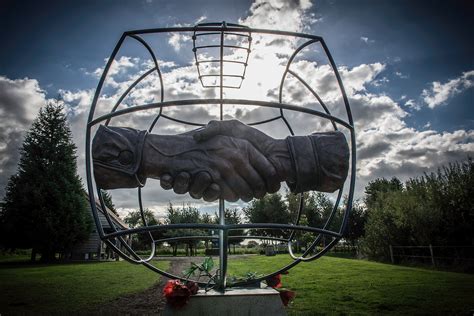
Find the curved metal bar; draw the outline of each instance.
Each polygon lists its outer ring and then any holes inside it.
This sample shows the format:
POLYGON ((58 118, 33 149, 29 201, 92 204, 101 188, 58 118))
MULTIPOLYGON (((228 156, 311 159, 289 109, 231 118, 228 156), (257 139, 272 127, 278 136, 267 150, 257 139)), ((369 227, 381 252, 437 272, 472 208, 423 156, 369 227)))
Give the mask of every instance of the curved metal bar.
MULTIPOLYGON (((325 104, 316 92, 309 86, 307 82, 294 72, 290 70, 290 66, 297 55, 300 51, 312 44, 318 42, 317 40, 311 40, 304 43, 297 48, 293 53, 288 61, 284 72, 281 80, 279 92, 279 101, 281 104, 283 93, 283 88, 287 73, 289 73, 296 77, 316 98, 320 104, 323 108, 326 114, 331 115, 330 111, 328 109, 325 104)), ((298 258, 293 254, 291 241, 294 237, 296 231, 292 231, 288 240, 288 250, 291 257, 296 260, 298 258)), ((342 191, 340 189, 338 198, 333 209, 330 217, 322 229, 326 229, 327 225, 332 219, 335 213, 335 209, 338 207, 339 201, 342 191)), ((300 202, 298 214, 296 224, 296 226, 299 222, 303 207, 303 196, 304 195, 300 194, 300 202)), ((313 244, 313 245, 317 245, 320 239, 321 233, 313 244)), ((331 122, 335 130, 337 130, 337 126, 332 119, 331 122)), ((284 119, 285 124, 290 128, 290 125, 287 121, 285 117, 284 119)), ((280 108, 281 115, 284 116, 283 110, 280 108)))
MULTIPOLYGON (((140 213, 142 221, 144 226, 148 226, 147 220, 146 220, 144 212, 142 198, 142 194, 141 187, 138 187, 138 198, 140 213)), ((148 260, 151 260, 155 255, 156 249, 155 240, 151 232, 148 233, 151 241, 151 255, 150 255, 148 260)))
POLYGON ((184 124, 195 126, 199 126, 200 127, 208 125, 206 124, 200 123, 196 123, 188 121, 176 119, 172 117, 162 114, 161 117, 162 117, 169 120, 179 123, 184 124))
POLYGON ((264 120, 251 123, 248 123, 249 126, 254 126, 263 124, 271 122, 277 120, 281 118, 281 116, 277 116, 269 119, 264 120))
MULTIPOLYGON (((193 48, 192 50, 195 58, 195 62, 198 74, 198 77, 200 81, 202 86, 204 87, 204 83, 203 83, 200 70, 197 53, 196 46, 196 31, 194 31, 193 36, 193 48)), ((220 33, 221 32, 217 33, 220 34, 220 33)))
POLYGON ((313 39, 311 40, 306 42, 299 46, 293 53, 290 57, 288 61, 280 83, 279 94, 279 102, 282 103, 282 92, 283 86, 286 76, 287 73, 291 64, 296 56, 301 50, 310 45, 314 43, 319 41, 319 39, 313 39))
POLYGON ((155 118, 149 128, 148 132, 151 133, 158 120, 161 117, 162 113, 161 115, 162 111, 162 108, 161 108, 159 113, 155 118))
MULTIPOLYGON (((282 273, 290 269, 302 261, 303 260, 297 259, 286 266, 282 268, 275 272, 266 275, 261 277, 254 280, 241 282, 236 283, 231 286, 235 287, 239 287, 248 285, 253 283, 262 281, 282 273)), ((318 257, 319 258, 332 248, 335 243, 339 241, 339 240, 340 239, 336 238, 321 251, 318 257)), ((315 258, 311 260, 318 259, 316 258, 315 258)))
MULTIPOLYGON (((301 216, 304 206, 304 195, 301 193, 298 194, 299 200, 298 211, 297 216, 295 220, 295 225, 298 225, 300 220, 301 216)), ((292 239, 293 239, 296 232, 294 231, 292 231, 290 235, 286 241, 289 243, 290 243, 292 239)), ((290 244, 287 246, 290 247, 290 244)))
MULTIPOLYGON (((352 155, 351 178, 351 182, 348 201, 344 212, 344 216, 341 223, 339 233, 342 235, 345 229, 352 205, 352 199, 354 190, 355 174, 356 149, 355 146, 355 134, 353 129, 351 129, 351 151, 352 155)), ((316 259, 320 257, 330 249, 339 239, 337 238, 335 239, 328 245, 322 250, 316 254, 312 256, 307 258, 302 258, 304 257, 317 246, 322 236, 320 234, 304 254, 300 257, 298 259, 302 261, 311 261, 316 259)), ((350 122, 352 123, 352 117, 346 94, 345 93, 340 76, 329 52, 326 47, 324 43, 322 43, 337 79, 338 79, 338 83, 342 93, 346 107, 348 117, 350 122)), ((338 197, 331 215, 325 223, 324 230, 332 220, 335 213, 336 208, 339 204, 342 193, 342 188, 339 192, 338 197)), ((291 250, 290 255, 295 258, 291 250)))
MULTIPOLYGON (((186 236, 174 237, 166 238, 155 240, 155 243, 160 243, 176 241, 187 240, 206 240, 219 239, 219 237, 217 236, 209 236, 189 235, 191 236, 186 236)), ((260 239, 287 242, 287 240, 288 239, 275 237, 265 236, 243 235, 240 235, 236 236, 228 236, 228 239, 260 239)))
MULTIPOLYGON (((291 241, 289 241, 289 245, 288 247, 290 256, 294 259, 300 259, 303 261, 310 261, 315 259, 319 253, 308 258, 305 258, 307 254, 308 254, 317 246, 321 239, 323 235, 321 234, 320 233, 304 253, 299 258, 294 255, 290 245, 291 241)), ((335 215, 339 205, 343 190, 343 188, 339 189, 337 198, 335 202, 332 210, 323 227, 324 230, 326 230, 328 226, 332 221, 335 215)))
MULTIPOLYGON (((136 85, 143 80, 143 79, 157 69, 154 67, 147 71, 134 81, 121 96, 115 104, 111 111, 112 113, 116 111, 116 110, 123 100, 136 85)), ((105 123, 106 127, 109 124, 111 119, 108 119, 105 123)))
MULTIPOLYGON (((201 77, 219 77, 222 75, 218 74, 206 74, 204 75, 199 76, 201 77)), ((226 77, 242 78, 241 79, 244 77, 241 75, 232 75, 234 74, 228 75, 224 74, 221 76, 226 77)), ((219 85, 218 87, 220 87, 219 85)))
POLYGON ((162 76, 161 71, 160 71, 156 57, 152 49, 148 44, 147 42, 137 35, 131 34, 130 37, 136 40, 146 47, 152 58, 158 73, 160 81, 161 91, 160 90, 161 102, 165 101, 164 100, 164 88, 162 76))
POLYGON ((246 47, 244 47, 233 45, 207 45, 203 46, 197 46, 192 49, 196 50, 210 48, 229 48, 238 49, 247 50, 249 53, 250 49, 246 47))
POLYGON ((113 113, 105 114, 95 119, 91 120, 88 124, 90 126, 96 125, 98 123, 111 117, 118 116, 138 111, 162 107, 194 105, 211 104, 218 104, 222 103, 225 104, 244 105, 259 106, 289 110, 315 115, 329 120, 333 120, 337 123, 353 131, 353 126, 343 120, 323 112, 311 109, 299 107, 294 105, 263 101, 253 100, 229 99, 189 99, 187 100, 177 100, 146 104, 124 109, 119 110, 113 113))
MULTIPOLYGON (((94 221, 98 230, 99 237, 102 239, 104 235, 103 228, 100 222, 97 209, 95 202, 94 191, 94 186, 92 180, 91 152, 91 126, 87 124, 86 129, 85 154, 86 160, 86 174, 87 186, 89 194, 89 200, 93 216, 94 221)), ((94 116, 95 110, 99 96, 103 86, 104 82, 113 60, 114 60, 123 42, 126 37, 126 33, 123 33, 113 50, 110 57, 107 62, 98 84, 92 101, 91 108, 88 118, 88 122, 92 121, 94 116)))
MULTIPOLYGON (((222 60, 223 63, 232 63, 241 64, 246 66, 247 64, 246 62, 230 60, 222 60)), ((196 62, 196 64, 207 63, 217 63, 221 61, 219 60, 201 60, 203 61, 196 62)))
MULTIPOLYGON (((222 25, 222 23, 220 22, 208 22, 204 23, 200 23, 195 27, 206 26, 211 26, 222 25)), ((232 23, 227 23, 226 21, 226 25, 236 27, 238 27, 242 29, 248 29, 249 27, 244 25, 232 23)))
MULTIPOLYGON (((145 259, 141 258, 128 244, 125 240, 123 240, 122 236, 118 236, 117 238, 121 245, 128 251, 130 255, 134 257, 135 259, 130 258, 130 260, 135 260, 139 262, 147 261, 152 260, 153 256, 148 257, 150 258, 145 259)), ((123 230, 117 231, 116 226, 112 221, 109 214, 108 215, 107 209, 102 196, 100 189, 99 188, 97 192, 101 206, 104 211, 104 215, 112 230, 116 233, 121 231, 123 230)))
MULTIPOLYGON (((205 32, 203 33, 199 33, 195 35, 196 37, 206 35, 220 35, 220 32, 205 32)), ((246 37, 250 37, 250 35, 242 34, 243 33, 230 32, 226 32, 225 35, 232 35, 246 37)), ((246 32, 248 32, 249 31, 243 30, 241 31, 246 32)))
MULTIPOLYGON (((331 114, 329 110, 323 101, 315 91, 310 87, 308 83, 301 78, 301 77, 291 70, 289 68, 288 73, 289 73, 299 80, 317 99, 320 104, 323 108, 326 113, 330 115, 331 114)), ((337 130, 337 127, 333 120, 331 122, 335 130, 337 130)))
MULTIPOLYGON (((279 90, 279 103, 282 104, 282 93, 283 87, 288 70, 290 65, 295 57, 302 49, 311 44, 318 41, 317 39, 313 39, 311 40, 306 42, 301 45, 294 51, 292 55, 291 55, 281 79, 279 90)), ((295 135, 294 134, 290 125, 285 117, 284 118, 283 108, 280 108, 280 115, 281 115, 284 122, 288 128, 291 131, 291 135, 295 135)))
MULTIPOLYGON (((114 232, 118 232, 115 225, 111 220, 104 202, 103 197, 99 188, 98 187, 97 192, 99 198, 99 202, 103 210, 104 216, 106 219, 110 227, 114 232)), ((125 240, 123 240, 122 236, 119 236, 115 238, 114 239, 118 240, 121 245, 129 252, 131 256, 135 258, 136 259, 133 259, 129 257, 125 254, 124 255, 128 257, 128 260, 137 263, 141 262, 142 259, 131 249, 125 240)))
POLYGON ((342 237, 339 233, 318 228, 306 226, 298 226, 290 224, 264 223, 229 224, 228 225, 218 224, 197 224, 184 223, 180 224, 154 225, 153 226, 141 227, 121 231, 117 231, 103 236, 108 239, 126 235, 149 232, 154 231, 174 229, 199 229, 222 230, 261 229, 270 229, 293 230, 298 230, 319 233, 334 237, 342 237))
POLYGON ((283 120, 290 132, 291 136, 294 136, 294 134, 293 130, 291 126, 284 115, 283 110, 280 106, 280 115, 282 120, 283 120))
MULTIPOLYGON (((356 138, 354 128, 350 129, 351 137, 351 171, 350 188, 347 201, 346 209, 340 230, 341 235, 344 232, 347 225, 347 221, 350 214, 350 210, 352 209, 352 203, 354 194, 355 186, 356 155, 356 138)), ((348 98, 345 91, 341 78, 334 61, 325 42, 321 38, 321 44, 328 58, 332 68, 336 76, 341 93, 342 93, 348 119, 351 126, 354 126, 351 109, 350 108, 348 98)))
POLYGON ((288 240, 285 238, 281 238, 268 236, 254 235, 242 235, 238 236, 229 236, 229 239, 256 239, 269 240, 285 242, 288 240))
MULTIPOLYGON (((202 127, 207 125, 208 124, 201 123, 197 123, 189 121, 177 119, 169 116, 167 115, 161 114, 156 118, 148 132, 151 133, 152 130, 158 118, 161 117, 179 123, 189 125, 202 127)), ((271 122, 277 120, 281 118, 282 117, 278 116, 269 119, 250 123, 247 125, 252 126, 259 125, 271 122)))
MULTIPOLYGON (((190 32, 209 31, 220 32, 224 28, 217 26, 222 24, 216 24, 216 26, 209 26, 209 27, 203 25, 199 26, 187 27, 179 27, 161 28, 143 29, 128 31, 123 34, 132 35, 156 33, 181 32, 190 32)), ((263 29, 246 27, 246 28, 239 27, 235 27, 229 23, 227 29, 226 27, 226 32, 246 32, 266 34, 274 35, 278 35, 303 38, 320 40, 322 37, 314 35, 302 33, 294 32, 263 29)))

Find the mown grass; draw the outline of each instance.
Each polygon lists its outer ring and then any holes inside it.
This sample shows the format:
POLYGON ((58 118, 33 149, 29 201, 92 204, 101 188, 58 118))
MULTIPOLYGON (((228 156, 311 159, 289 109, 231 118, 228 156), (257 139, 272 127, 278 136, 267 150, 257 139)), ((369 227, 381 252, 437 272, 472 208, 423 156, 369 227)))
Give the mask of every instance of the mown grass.
MULTIPOLYGON (((372 262, 331 257, 324 257, 316 261, 299 265, 292 269, 289 274, 282 277, 284 286, 297 292, 297 297, 288 310, 290 315, 347 314, 458 314, 467 315, 474 307, 474 275, 438 271, 390 265, 372 262)), ((14 266, 10 264, 0 264, 0 314, 37 314, 86 312, 95 306, 123 295, 141 291, 153 285, 157 280, 158 275, 141 266, 132 265, 126 262, 106 262, 102 263, 39 265, 22 264, 14 266)), ((286 254, 269 257, 256 255, 245 258, 233 259, 229 260, 229 274, 242 275, 248 272, 270 272, 291 261, 286 254)), ((167 269, 169 262, 157 261, 160 268, 167 269)))
MULTIPOLYGON (((37 265, 29 265, 25 264, 14 266, 3 264, 0 268, 0 314, 41 314, 58 313, 62 314, 87 310, 94 306, 120 296, 140 291, 150 287, 158 280, 158 275, 142 266, 133 265, 127 262, 105 262, 69 264, 37 265)), ((154 263, 160 268, 167 269, 170 262, 161 261, 154 263)))
MULTIPOLYGON (((469 315, 474 308, 474 275, 430 270, 384 264, 366 261, 329 257, 324 257, 316 261, 308 263, 302 263, 291 270, 289 274, 282 276, 283 285, 297 292, 296 299, 287 312, 291 315, 354 314, 375 314, 379 315, 390 314, 454 314, 469 315)), ((280 255, 273 257, 255 256, 229 262, 229 274, 242 275, 248 272, 269 272, 289 261, 286 255, 280 255)))

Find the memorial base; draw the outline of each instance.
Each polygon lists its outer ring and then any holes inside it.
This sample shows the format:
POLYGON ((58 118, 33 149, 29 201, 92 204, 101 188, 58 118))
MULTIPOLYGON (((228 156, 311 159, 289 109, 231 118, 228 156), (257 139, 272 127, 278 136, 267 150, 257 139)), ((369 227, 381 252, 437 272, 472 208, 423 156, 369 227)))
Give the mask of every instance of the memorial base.
POLYGON ((271 288, 230 288, 223 292, 212 290, 205 292, 201 290, 195 295, 191 296, 190 300, 186 306, 180 309, 175 309, 166 304, 164 312, 164 316, 173 315, 178 315, 183 316, 188 315, 197 316, 202 315, 211 316, 215 315, 238 316, 242 315, 257 316, 263 315, 282 316, 287 314, 280 298, 278 291, 271 288))

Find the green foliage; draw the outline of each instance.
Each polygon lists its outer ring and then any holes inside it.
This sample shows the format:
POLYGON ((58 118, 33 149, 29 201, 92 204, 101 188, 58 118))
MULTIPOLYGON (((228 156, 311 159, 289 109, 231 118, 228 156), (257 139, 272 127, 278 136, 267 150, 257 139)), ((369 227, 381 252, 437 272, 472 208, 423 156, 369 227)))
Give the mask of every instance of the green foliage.
MULTIPOLYGON (((205 224, 219 224, 219 218, 217 213, 212 216, 206 213, 200 214, 198 209, 190 205, 184 205, 181 207, 175 207, 170 203, 167 209, 166 222, 168 224, 198 223, 205 224)), ((164 236, 170 238, 192 236, 209 236, 213 233, 209 230, 197 229, 187 229, 176 229, 164 232, 164 236)), ((178 255, 178 249, 179 245, 184 244, 186 248, 186 254, 197 255, 197 249, 200 244, 199 239, 180 239, 182 240, 171 241, 167 242, 172 246, 174 256, 178 255)), ((241 218, 238 209, 225 209, 225 222, 228 224, 241 224, 241 218)), ((235 246, 240 244, 245 239, 241 238, 229 238, 229 253, 230 251, 230 246, 233 245, 235 250, 235 246)), ((227 232, 229 236, 245 236, 247 232, 238 229, 227 232)), ((206 249, 209 248, 210 239, 204 238, 204 244, 206 249)))
MULTIPOLYGON (((133 242, 133 248, 139 250, 146 250, 151 249, 151 239, 149 233, 133 235, 132 244, 133 242)), ((136 228, 146 226, 142 218, 141 212, 138 210, 129 213, 124 219, 125 223, 126 223, 132 228, 136 228)), ((143 210, 143 213, 147 226, 159 225, 159 222, 156 218, 152 211, 147 208, 143 210)), ((154 239, 162 238, 163 234, 161 231, 155 231, 151 233, 154 239)))
MULTIPOLYGON (((241 218, 237 209, 233 208, 235 209, 225 209, 224 213, 225 221, 226 224, 241 224, 242 222, 241 218)), ((245 236, 247 231, 239 229, 241 230, 232 230, 228 231, 228 235, 229 237, 236 236, 245 236)), ((234 246, 238 245, 244 241, 244 239, 242 238, 229 238, 229 247, 232 245, 234 246)), ((217 213, 215 213, 214 219, 214 223, 218 224, 219 222, 219 217, 217 213)), ((234 247, 234 252, 235 252, 235 248, 234 247)), ((230 253, 230 249, 229 249, 229 253, 230 253)))
POLYGON ((199 281, 201 277, 206 277, 212 280, 216 280, 217 276, 216 272, 214 271, 213 270, 215 265, 213 260, 212 257, 206 257, 203 262, 199 265, 193 262, 191 262, 190 267, 184 271, 183 272, 184 278, 188 279, 192 276, 196 276, 197 274, 197 281, 199 281))
MULTIPOLYGON (((454 246, 474 245, 474 163, 470 158, 466 162, 450 164, 440 169, 436 173, 426 174, 420 177, 408 180, 403 188, 399 180, 394 179, 390 181, 383 179, 378 179, 370 183, 366 189, 367 221, 365 228, 366 232, 363 242, 364 252, 371 258, 381 260, 389 260, 389 245, 417 246, 421 245, 454 246)), ((468 254, 458 253, 459 257, 464 257, 468 254)))
POLYGON ((17 173, 10 178, 6 189, 6 193, 0 219, 2 245, 12 248, 31 248, 42 255, 42 260, 52 260, 57 252, 66 253, 77 243, 87 238, 91 228, 91 218, 86 197, 80 180, 76 173, 76 147, 72 141, 72 135, 66 120, 62 105, 58 102, 50 102, 40 110, 39 115, 26 135, 20 152, 21 156, 17 173))
POLYGON ((365 201, 366 206, 370 208, 374 207, 376 203, 380 201, 380 195, 383 195, 385 193, 395 191, 400 191, 403 189, 403 185, 399 179, 394 176, 390 181, 384 178, 376 179, 369 182, 365 189, 365 201))
MULTIPOLYGON (((255 199, 250 202, 247 207, 243 208, 243 212, 250 223, 290 223, 291 216, 288 209, 279 193, 265 195, 262 199, 255 199)), ((266 230, 262 230, 262 234, 266 236, 280 237, 286 234, 280 230, 264 229, 266 230)))
MULTIPOLYGON (((198 209, 190 205, 184 205, 180 208, 176 208, 170 202, 167 210, 166 223, 169 224, 198 223, 202 223, 202 219, 198 209)), ((209 234, 208 231, 197 229, 173 229, 165 232, 163 236, 170 238, 192 236, 205 236, 209 234)), ((173 247, 173 255, 176 257, 178 245, 183 242, 186 246, 186 253, 192 256, 197 254, 196 250, 198 245, 199 241, 195 239, 185 239, 181 241, 173 241, 167 242, 173 247)), ((210 220, 210 217, 205 217, 206 220, 210 220)))
POLYGON ((359 203, 355 201, 352 206, 352 208, 344 235, 344 239, 345 239, 353 245, 351 246, 356 246, 359 239, 365 235, 365 227, 367 219, 367 213, 365 208, 359 203))
POLYGON ((247 248, 254 248, 258 246, 258 242, 254 241, 255 240, 250 240, 247 244, 247 248))

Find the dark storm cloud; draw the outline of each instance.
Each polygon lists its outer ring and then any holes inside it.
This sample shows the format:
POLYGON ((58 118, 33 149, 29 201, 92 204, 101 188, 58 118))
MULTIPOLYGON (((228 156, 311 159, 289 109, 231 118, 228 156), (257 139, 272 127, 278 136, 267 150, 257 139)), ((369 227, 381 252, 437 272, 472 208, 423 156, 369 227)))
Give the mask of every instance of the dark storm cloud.
POLYGON ((40 107, 45 104, 45 96, 43 91, 41 90, 37 81, 33 79, 21 79, 13 80, 0 76, 0 197, 4 196, 4 189, 10 176, 16 172, 17 165, 19 157, 19 149, 26 131, 30 126, 40 107))
POLYGON ((382 155, 385 152, 391 148, 391 144, 381 142, 379 143, 372 144, 368 146, 364 146, 360 144, 359 145, 358 149, 357 154, 358 159, 365 159, 374 157, 382 155))

